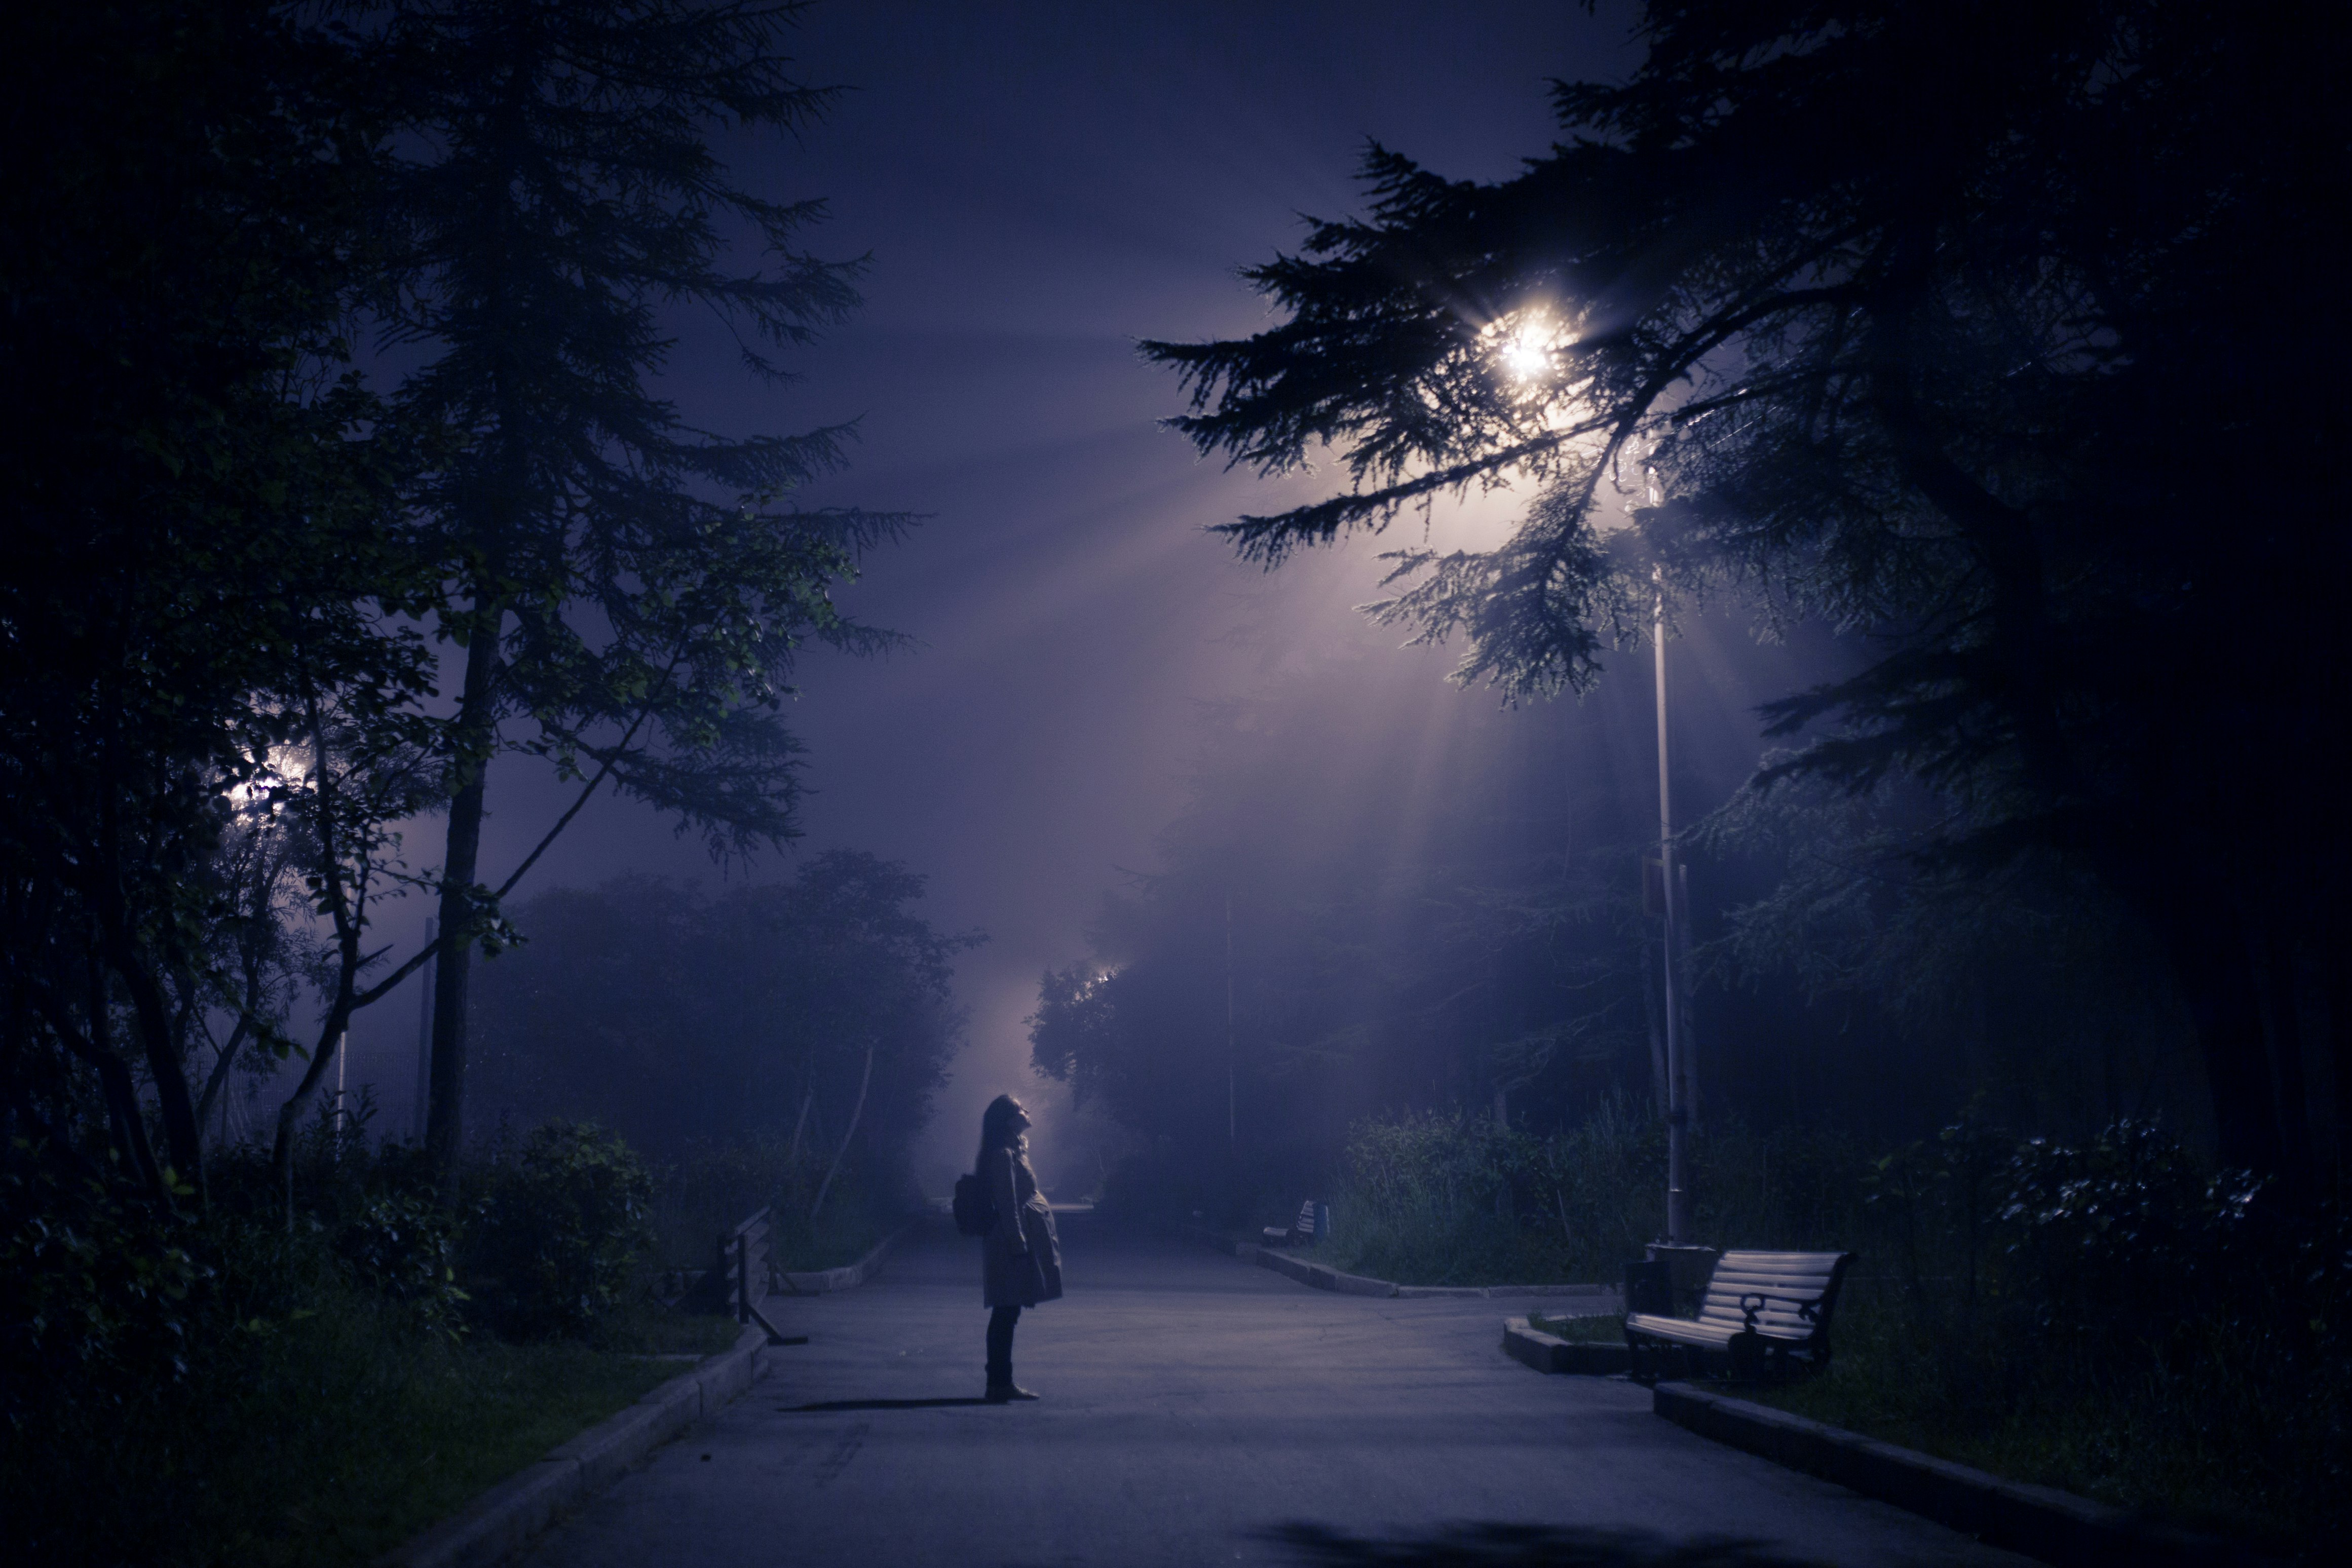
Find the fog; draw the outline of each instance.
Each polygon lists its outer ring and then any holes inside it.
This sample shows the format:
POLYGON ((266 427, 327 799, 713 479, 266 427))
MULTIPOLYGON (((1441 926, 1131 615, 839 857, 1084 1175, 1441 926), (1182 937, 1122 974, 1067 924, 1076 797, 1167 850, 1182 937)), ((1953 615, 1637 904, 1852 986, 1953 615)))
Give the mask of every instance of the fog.
MULTIPOLYGON (((958 965, 971 1033, 917 1169, 935 1195, 963 1162, 982 1103, 1006 1089, 1043 1101, 1040 1150, 1055 1147, 1067 1092, 1036 1082, 1025 1030, 1041 971, 1082 954, 1081 925, 1181 806, 1202 705, 1273 687, 1339 651, 1394 646, 1402 634, 1367 629, 1352 608, 1375 594, 1378 549, 1422 536, 1423 522, 1267 573, 1238 561, 1207 527, 1306 497, 1321 476, 1268 483, 1203 462, 1158 423, 1181 407, 1176 382, 1133 353, 1139 337, 1202 338, 1254 329, 1263 309, 1233 268, 1298 240, 1300 214, 1352 211, 1366 139, 1402 146, 1460 178, 1499 178, 1550 135, 1546 77, 1606 71, 1622 57, 1622 18, 1537 3, 1442 12, 1406 3, 1165 7, 819 5, 801 35, 804 73, 850 89, 799 148, 761 143, 730 150, 778 197, 822 196, 831 215, 809 238, 821 255, 871 256, 861 312, 789 363, 799 382, 778 390, 739 373, 727 340, 688 320, 666 387, 696 419, 734 434, 856 420, 852 468, 802 498, 926 514, 908 542, 878 553, 847 602, 865 620, 910 634, 915 649, 879 662, 810 657, 791 720, 808 745, 803 855, 849 846, 902 861, 931 881, 925 914, 944 930, 983 929, 991 941, 958 965)), ((720 868, 649 810, 599 799, 561 837, 515 896, 637 871, 712 882, 788 874, 791 856, 720 868)), ((1425 726, 1435 743, 1463 711, 1496 702, 1442 684, 1451 650, 1359 660, 1364 711, 1425 726)), ((373 1083, 388 1128, 410 1124, 418 1043, 414 981, 354 1023, 350 1081, 373 1083)), ((571 798, 520 758, 493 771, 483 864, 494 882, 524 855, 571 798)), ((1518 503, 1507 493, 1438 508, 1428 523, 1441 541, 1493 542, 1518 503)), ((379 929, 405 946, 424 918, 415 903, 387 909, 379 929)), ((437 858, 437 823, 411 828, 412 860, 437 858)), ((468 1124, 495 1125, 499 1107, 476 1103, 468 1124)))

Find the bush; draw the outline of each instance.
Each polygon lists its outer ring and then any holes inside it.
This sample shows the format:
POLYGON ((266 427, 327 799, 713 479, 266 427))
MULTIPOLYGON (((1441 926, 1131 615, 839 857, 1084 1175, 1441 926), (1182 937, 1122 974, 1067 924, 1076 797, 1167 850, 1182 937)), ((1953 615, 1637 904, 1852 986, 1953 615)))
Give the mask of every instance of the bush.
POLYGON ((99 1173, 68 1171, 30 1141, 19 1139, 0 1175, 0 1420, 20 1427, 69 1404, 115 1405, 131 1390, 175 1384, 187 1375, 191 1343, 200 1339, 212 1269, 203 1259, 195 1228, 184 1218, 164 1213, 99 1173))
POLYGON ((618 1136, 593 1124, 555 1122, 532 1129, 511 1159, 501 1158, 487 1176, 466 1246, 477 1313, 504 1338, 586 1337, 624 1301, 654 1241, 649 1218, 654 1180, 645 1165, 618 1136))
POLYGON ((592 1127, 548 1127, 466 1176, 474 1202, 456 1215, 439 1206, 419 1152, 367 1141, 365 1108, 306 1127, 295 1148, 292 1212, 258 1145, 217 1150, 209 1164, 210 1209, 185 1193, 179 1213, 160 1212, 127 1184, 70 1167, 21 1139, 0 1157, 0 1510, 14 1563, 362 1563, 550 1447, 641 1395, 676 1367, 605 1351, 709 1352, 733 1337, 732 1323, 677 1317, 634 1298, 648 1182, 643 1167, 619 1141, 592 1127), (468 1322, 547 1342, 522 1345, 457 1331, 468 1322), (478 1270, 489 1287, 467 1299, 478 1270))
POLYGON ((367 1200, 336 1237, 335 1249, 360 1288, 384 1301, 407 1304, 423 1328, 436 1333, 459 1333, 469 1295, 457 1282, 460 1233, 457 1218, 430 1195, 411 1189, 379 1193, 367 1200))
POLYGON ((1882 1157, 1865 1169, 1863 1249, 1874 1265, 1840 1307, 1837 1363, 1820 1383, 1767 1396, 1806 1414, 2005 1474, 2201 1525, 2316 1542, 2352 1525, 2352 1373, 2344 1325, 2352 1297, 2352 1228, 2336 1210, 2294 1211, 2239 1173, 2210 1171, 2154 1124, 2125 1120, 2080 1145, 2014 1138, 1967 1122, 1882 1157))
MULTIPOLYGON (((1622 1099, 1610 1099, 1580 1123, 1539 1138, 1480 1116, 1430 1114, 1367 1120, 1351 1128, 1333 1201, 1330 1256, 1342 1267, 1415 1283, 1612 1281, 1664 1231, 1666 1148, 1664 1125, 1622 1099)), ((1792 1126, 1761 1135, 1729 1119, 1693 1142, 1696 1240, 1706 1245, 1781 1248, 1848 1247, 1858 1229, 1857 1154, 1851 1144, 1825 1131, 1792 1126)))
POLYGON ((1344 1177, 1333 1200, 1331 1249, 1361 1272, 1427 1284, 1468 1283, 1511 1273, 1528 1254, 1514 1203, 1512 1175, 1526 1162, 1526 1139, 1484 1117, 1431 1114, 1363 1121, 1351 1128, 1344 1156, 1344 1177))

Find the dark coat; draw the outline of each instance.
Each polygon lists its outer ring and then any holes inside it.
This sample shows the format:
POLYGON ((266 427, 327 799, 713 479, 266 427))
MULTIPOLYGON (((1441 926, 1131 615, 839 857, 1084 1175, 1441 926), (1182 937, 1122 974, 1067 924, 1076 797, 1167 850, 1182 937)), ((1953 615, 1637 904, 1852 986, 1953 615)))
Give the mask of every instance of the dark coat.
POLYGON ((1014 1305, 1027 1307, 1060 1298, 1063 1292, 1057 1236, 1048 1202, 1041 1196, 1025 1152, 1024 1146, 990 1150, 979 1173, 986 1183, 999 1218, 983 1239, 983 1303, 990 1307, 1014 1305))

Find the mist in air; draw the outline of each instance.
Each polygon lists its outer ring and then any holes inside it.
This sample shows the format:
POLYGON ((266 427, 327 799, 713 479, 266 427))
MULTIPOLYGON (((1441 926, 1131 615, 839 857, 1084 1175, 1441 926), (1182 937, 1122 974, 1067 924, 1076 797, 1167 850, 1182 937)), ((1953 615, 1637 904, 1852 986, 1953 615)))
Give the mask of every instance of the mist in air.
POLYGON ((642 1561, 678 1537, 833 1563, 966 1561, 984 1517, 1005 1562, 1990 1562, 1994 1555, 2320 1563, 2345 1531, 2352 1121, 2342 466, 2352 406, 2308 355, 2352 332, 2339 261, 2351 134, 2341 25, 2165 1, 994 4, 900 0, 398 0, 373 7, 131 0, 26 11, 0 49, 13 176, 0 198, 0 464, 16 480, 0 571, 0 1516, 26 1563, 395 1562, 526 1542, 533 1562, 642 1561), (1617 1464, 1576 1463, 1573 1433, 1606 1430, 1617 1464))

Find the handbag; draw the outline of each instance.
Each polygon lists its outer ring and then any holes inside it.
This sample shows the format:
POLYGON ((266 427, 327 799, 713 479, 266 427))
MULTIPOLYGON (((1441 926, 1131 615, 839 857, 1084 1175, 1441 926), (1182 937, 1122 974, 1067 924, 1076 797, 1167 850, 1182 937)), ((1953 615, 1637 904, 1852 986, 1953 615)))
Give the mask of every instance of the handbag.
POLYGON ((951 1207, 956 1228, 961 1235, 984 1237, 995 1227, 998 1212, 984 1183, 977 1174, 966 1174, 959 1176, 955 1185, 951 1207))

